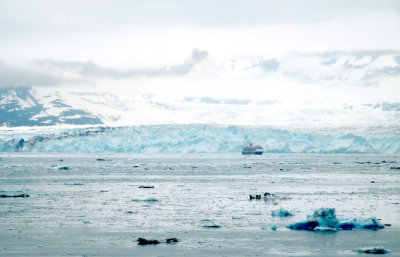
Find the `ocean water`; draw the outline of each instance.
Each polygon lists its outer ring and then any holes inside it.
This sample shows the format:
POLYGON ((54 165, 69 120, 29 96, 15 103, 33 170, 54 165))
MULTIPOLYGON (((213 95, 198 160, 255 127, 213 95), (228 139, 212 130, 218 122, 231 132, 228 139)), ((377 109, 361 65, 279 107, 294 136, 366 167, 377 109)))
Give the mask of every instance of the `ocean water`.
POLYGON ((400 167, 399 156, 389 155, 319 154, 265 154, 261 156, 243 156, 237 153, 220 154, 70 154, 1 153, 0 158, 0 190, 6 195, 29 194, 30 198, 0 198, 0 256, 258 256, 354 256, 359 254, 355 250, 367 247, 382 247, 391 251, 390 256, 400 256, 400 170, 391 167, 400 167), (372 230, 359 228, 351 230, 307 231, 289 230, 287 226, 306 219, 320 208, 334 208, 337 218, 343 220, 359 220, 375 217, 384 225, 384 229, 372 230), (140 237, 162 241, 168 238, 177 238, 179 243, 140 246, 135 241, 140 237), (266 199, 250 200, 249 195, 266 193, 274 194, 266 199), (282 217, 271 214, 281 209, 286 210, 293 216, 282 217))

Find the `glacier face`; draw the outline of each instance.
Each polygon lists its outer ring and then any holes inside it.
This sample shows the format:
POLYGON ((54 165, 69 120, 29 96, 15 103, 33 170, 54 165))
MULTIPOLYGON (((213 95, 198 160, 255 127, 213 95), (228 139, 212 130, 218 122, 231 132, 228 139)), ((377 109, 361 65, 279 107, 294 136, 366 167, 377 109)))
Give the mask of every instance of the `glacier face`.
POLYGON ((266 153, 313 153, 317 154, 346 153, 387 154, 400 154, 400 137, 398 128, 383 128, 366 129, 362 131, 354 129, 343 130, 320 130, 312 131, 290 129, 280 129, 263 126, 234 126, 212 125, 145 125, 141 126, 119 127, 51 128, 44 130, 39 128, 15 129, 6 129, 0 130, 0 152, 7 152, 93 153, 228 153, 239 152, 250 142, 259 144, 264 148, 266 153))

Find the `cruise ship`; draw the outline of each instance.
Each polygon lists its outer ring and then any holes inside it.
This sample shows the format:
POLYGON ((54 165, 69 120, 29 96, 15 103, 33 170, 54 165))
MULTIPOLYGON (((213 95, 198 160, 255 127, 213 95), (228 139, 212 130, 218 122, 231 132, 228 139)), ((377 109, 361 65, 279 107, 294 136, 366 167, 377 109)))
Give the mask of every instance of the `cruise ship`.
POLYGON ((242 151, 242 155, 248 155, 252 154, 257 155, 262 155, 264 150, 260 145, 254 145, 250 143, 249 145, 245 147, 242 151))

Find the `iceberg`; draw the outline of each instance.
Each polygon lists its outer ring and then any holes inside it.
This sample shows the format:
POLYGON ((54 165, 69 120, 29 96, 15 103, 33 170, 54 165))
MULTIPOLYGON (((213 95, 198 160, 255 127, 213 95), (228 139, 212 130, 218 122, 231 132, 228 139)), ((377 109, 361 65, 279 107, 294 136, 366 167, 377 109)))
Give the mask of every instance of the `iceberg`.
POLYGON ((369 248, 365 248, 354 250, 359 253, 374 254, 386 254, 392 252, 389 250, 387 250, 382 247, 373 247, 369 248))
POLYGON ((286 210, 282 208, 281 209, 275 210, 271 212, 271 215, 274 217, 286 217, 293 216, 293 214, 289 211, 286 210))
POLYGON ((306 221, 299 222, 289 225, 288 228, 294 230, 307 230, 311 231, 322 230, 333 230, 333 231, 341 229, 342 230, 363 229, 372 230, 376 230, 383 229, 384 225, 382 224, 374 217, 364 219, 352 218, 338 218, 335 213, 335 208, 321 208, 315 211, 314 211, 313 215, 309 215, 306 221))

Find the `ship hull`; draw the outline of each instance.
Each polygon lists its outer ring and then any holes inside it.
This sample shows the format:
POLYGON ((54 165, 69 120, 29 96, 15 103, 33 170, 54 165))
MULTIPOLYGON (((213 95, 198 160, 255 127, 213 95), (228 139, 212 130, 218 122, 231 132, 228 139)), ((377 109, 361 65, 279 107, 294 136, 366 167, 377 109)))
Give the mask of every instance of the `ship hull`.
POLYGON ((242 152, 242 155, 261 155, 264 153, 262 152, 242 152))

